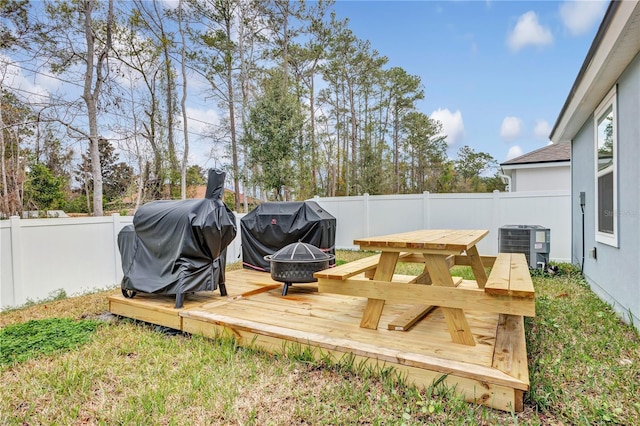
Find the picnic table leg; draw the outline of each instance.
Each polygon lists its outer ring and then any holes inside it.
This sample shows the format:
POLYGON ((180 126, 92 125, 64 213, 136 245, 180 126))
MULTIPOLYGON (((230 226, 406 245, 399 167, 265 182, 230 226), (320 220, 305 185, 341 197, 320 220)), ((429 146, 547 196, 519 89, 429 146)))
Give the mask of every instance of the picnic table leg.
MULTIPOLYGON (((445 320, 453 342, 471 346, 475 346, 475 342, 463 310, 458 308, 448 308, 442 307, 445 320)), ((445 255, 424 254, 425 263, 429 270, 432 281, 432 285, 441 286, 448 286, 453 287, 455 286, 449 271, 445 255)))
POLYGON ((466 253, 469 259, 470 264, 476 280, 478 287, 482 289, 484 288, 487 281, 487 277, 486 272, 484 266, 480 257, 476 245, 466 250, 466 253))
MULTIPOLYGON (((361 328, 377 329, 380 317, 386 300, 380 299, 368 299, 361 321, 360 326, 361 328)), ((399 255, 399 252, 382 252, 376 270, 374 277, 375 280, 384 281, 391 281, 393 276, 399 255)))

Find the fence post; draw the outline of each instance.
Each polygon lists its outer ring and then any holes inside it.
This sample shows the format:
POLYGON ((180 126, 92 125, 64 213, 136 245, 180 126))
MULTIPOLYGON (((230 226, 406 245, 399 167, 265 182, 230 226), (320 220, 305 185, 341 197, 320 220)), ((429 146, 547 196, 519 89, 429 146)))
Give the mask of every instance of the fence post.
POLYGON ((492 211, 493 211, 492 218, 492 227, 491 232, 493 233, 492 244, 495 253, 498 253, 499 249, 498 238, 499 240, 499 230, 501 218, 500 217, 500 212, 501 194, 499 190, 493 190, 492 211))
POLYGON ((119 271, 122 269, 120 260, 120 256, 118 244, 118 235, 120 228, 120 217, 119 213, 112 213, 113 233, 113 237, 112 241, 114 257, 114 283, 117 284, 119 283, 121 279, 119 271))
POLYGON ((430 207, 429 198, 430 194, 429 191, 424 191, 423 194, 423 215, 422 219, 423 229, 430 229, 430 207))
POLYGON ((369 199, 369 194, 364 192, 363 197, 363 232, 365 237, 369 237, 370 235, 370 222, 369 199))
POLYGON ((11 232, 11 242, 12 274, 12 282, 10 287, 9 296, 10 294, 9 306, 15 306, 23 303, 23 258, 21 228, 21 220, 19 216, 10 216, 11 232))

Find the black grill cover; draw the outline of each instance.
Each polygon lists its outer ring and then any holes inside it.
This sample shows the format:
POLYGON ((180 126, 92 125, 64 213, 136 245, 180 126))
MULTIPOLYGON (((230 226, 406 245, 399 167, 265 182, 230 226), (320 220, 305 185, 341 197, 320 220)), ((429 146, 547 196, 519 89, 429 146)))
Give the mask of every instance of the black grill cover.
MULTIPOLYGON (((336 219, 315 202, 311 201, 304 202, 278 202, 264 203, 260 205, 241 219, 241 236, 243 263, 244 268, 270 272, 270 262, 264 259, 264 256, 271 255, 288 245, 299 241, 310 244, 321 249, 325 253, 335 254, 335 243, 336 219)), ((331 265, 336 262, 332 258, 331 265)))
POLYGON ((139 208, 134 217, 133 224, 123 228, 118 235, 118 244, 121 256, 124 275, 121 285, 122 289, 148 293, 181 295, 185 293, 217 289, 221 284, 221 293, 224 286, 224 276, 226 247, 233 241, 236 235, 236 221, 233 213, 222 201, 225 173, 217 170, 210 170, 205 198, 179 201, 156 201, 146 204, 139 208))

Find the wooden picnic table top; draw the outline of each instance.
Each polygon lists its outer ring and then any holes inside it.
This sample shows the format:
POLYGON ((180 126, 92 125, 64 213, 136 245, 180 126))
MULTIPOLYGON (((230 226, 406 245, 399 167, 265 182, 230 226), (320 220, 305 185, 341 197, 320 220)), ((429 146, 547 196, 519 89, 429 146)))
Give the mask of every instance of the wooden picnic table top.
POLYGON ((444 229, 426 229, 401 233, 379 236, 363 238, 354 240, 354 244, 364 248, 384 251, 385 248, 402 249, 449 250, 457 250, 461 251, 466 250, 474 246, 490 232, 487 230, 466 230, 444 229))

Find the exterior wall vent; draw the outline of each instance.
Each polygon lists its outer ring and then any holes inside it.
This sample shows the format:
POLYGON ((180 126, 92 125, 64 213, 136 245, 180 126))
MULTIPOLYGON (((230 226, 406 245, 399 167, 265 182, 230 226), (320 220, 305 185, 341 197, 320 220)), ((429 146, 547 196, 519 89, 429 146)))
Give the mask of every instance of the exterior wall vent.
POLYGON ((524 253, 530 268, 534 269, 543 268, 549 263, 550 243, 550 229, 537 225, 506 225, 499 228, 499 252, 506 253, 524 253))

